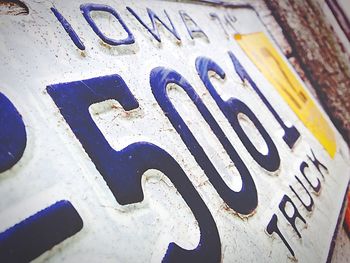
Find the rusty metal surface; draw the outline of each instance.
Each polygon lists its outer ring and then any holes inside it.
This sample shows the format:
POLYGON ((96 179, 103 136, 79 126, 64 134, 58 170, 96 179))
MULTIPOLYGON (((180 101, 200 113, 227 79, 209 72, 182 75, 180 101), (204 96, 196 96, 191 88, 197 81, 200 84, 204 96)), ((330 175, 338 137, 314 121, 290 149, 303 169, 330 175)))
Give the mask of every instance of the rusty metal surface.
POLYGON ((343 31, 349 41, 350 41, 350 22, 346 14, 337 0, 326 0, 326 2, 328 6, 331 10, 335 17, 339 25, 343 31))
POLYGON ((265 0, 273 15, 282 28, 284 35, 288 41, 292 48, 292 53, 299 62, 307 77, 309 79, 326 111, 349 145, 350 141, 350 88, 350 74, 348 57, 341 51, 341 47, 335 38, 333 33, 327 23, 323 18, 324 16, 319 5, 314 0, 302 1, 286 0, 288 1, 265 0))
POLYGON ((29 12, 29 10, 27 6, 22 1, 16 0, 0 0, 0 15, 27 15, 29 12))

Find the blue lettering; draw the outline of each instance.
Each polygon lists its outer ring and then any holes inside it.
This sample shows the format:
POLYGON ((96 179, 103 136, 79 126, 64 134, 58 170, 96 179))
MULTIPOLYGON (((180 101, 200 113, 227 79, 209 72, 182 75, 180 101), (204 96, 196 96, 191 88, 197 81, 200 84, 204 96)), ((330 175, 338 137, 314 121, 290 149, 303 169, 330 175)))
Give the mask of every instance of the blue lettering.
POLYGON ((109 144, 93 120, 88 110, 90 105, 110 99, 116 99, 125 110, 132 110, 140 106, 120 76, 116 75, 110 75, 97 78, 48 86, 47 90, 72 130, 77 137, 106 182, 118 202, 123 205, 135 203, 142 201, 144 196, 141 185, 141 177, 149 169, 159 170, 169 178, 181 195, 193 213, 198 223, 201 235, 199 245, 193 250, 186 250, 171 242, 162 262, 219 262, 221 255, 221 244, 215 222, 205 204, 182 169, 173 157, 156 145, 146 142, 136 142, 119 151, 114 150, 109 144))
POLYGON ((145 27, 154 38, 159 42, 161 42, 160 33, 159 35, 158 27, 156 23, 156 19, 157 20, 171 33, 172 33, 177 40, 181 41, 181 39, 169 16, 165 10, 164 11, 165 15, 169 21, 170 22, 170 26, 169 26, 160 19, 159 16, 154 13, 151 9, 147 8, 147 12, 152 24, 152 28, 146 25, 146 24, 136 13, 132 8, 128 7, 125 8, 139 21, 141 25, 145 27))
POLYGON ((23 154, 26 147, 27 137, 24 123, 20 114, 15 107, 7 97, 0 92, 0 156, 0 172, 3 172, 9 169, 18 162, 21 158, 23 154))
POLYGON ((279 208, 282 213, 287 220, 293 228, 297 234, 300 239, 301 237, 301 235, 297 228, 296 223, 296 219, 299 218, 305 224, 306 224, 306 220, 302 217, 296 206, 290 198, 289 196, 285 195, 284 195, 279 205, 279 208), (293 215, 290 216, 286 211, 286 205, 287 203, 291 204, 291 205, 293 208, 293 215))
POLYGON ((210 13, 210 17, 214 20, 214 19, 218 20, 220 26, 224 32, 227 39, 228 37, 229 39, 229 35, 226 30, 219 16, 215 13, 210 13))
POLYGON ((291 149, 292 149, 297 140, 300 136, 300 134, 296 128, 294 127, 296 126, 287 127, 283 121, 263 94, 240 63, 239 61, 232 52, 229 52, 229 55, 234 65, 236 73, 238 74, 242 81, 247 80, 254 90, 258 95, 262 101, 266 106, 272 114, 284 131, 283 139, 289 147, 291 149))
POLYGON ((70 37, 74 44, 81 50, 85 50, 85 47, 83 43, 71 25, 56 8, 52 7, 51 10, 53 12, 57 19, 61 24, 70 37))
POLYGON ((276 233, 281 239, 292 255, 294 258, 295 254, 293 250, 287 241, 278 227, 278 218, 275 213, 272 217, 266 228, 267 233, 270 235, 271 235, 274 233, 276 233))
POLYGON ((311 148, 311 151, 312 157, 308 156, 308 158, 313 164, 318 171, 324 179, 324 175, 320 168, 321 168, 326 172, 328 173, 328 168, 317 159, 314 153, 311 148))
POLYGON ((95 33, 106 43, 113 46, 124 45, 132 44, 136 41, 135 40, 133 35, 120 16, 115 9, 107 5, 97 4, 82 4, 80 7, 82 13, 86 20, 89 24, 95 33), (108 37, 104 35, 98 27, 95 22, 90 15, 91 11, 100 11, 109 13, 113 15, 121 25, 125 31, 128 35, 125 39, 120 40, 116 40, 108 37))
POLYGON ((151 70, 150 81, 153 94, 165 114, 169 119, 173 126, 179 134, 189 150, 208 177, 210 181, 223 200, 234 210, 239 213, 246 215, 252 213, 257 206, 258 198, 255 184, 247 168, 238 154, 216 121, 202 101, 199 96, 191 86, 180 74, 175 71, 159 67, 151 70), (183 88, 219 140, 240 173, 242 182, 242 187, 240 191, 236 192, 232 190, 227 186, 194 136, 171 102, 167 94, 166 87, 170 83, 176 84, 183 88))
POLYGON ((207 35, 204 32, 190 16, 184 11, 179 11, 179 13, 183 22, 184 23, 189 35, 190 35, 191 39, 195 39, 194 38, 196 34, 200 34, 204 35, 207 39, 209 39, 207 35))
POLYGON ((314 203, 313 199, 311 195, 299 178, 296 175, 295 177, 301 186, 302 186, 309 197, 310 202, 308 203, 310 204, 305 204, 305 203, 297 193, 292 186, 289 186, 290 188, 299 200, 307 210, 307 211, 311 212, 314 205, 314 203))
POLYGON ((235 131, 246 148, 258 164, 269 171, 276 171, 280 165, 280 159, 278 151, 274 143, 269 135, 254 113, 250 110, 248 106, 238 99, 232 98, 226 101, 222 100, 222 99, 211 82, 208 73, 209 71, 213 71, 219 75, 223 80, 225 77, 225 73, 221 67, 212 60, 204 57, 200 57, 196 59, 196 65, 197 71, 204 84, 215 101, 235 131), (238 118, 240 112, 250 119, 263 138, 268 148, 268 153, 265 155, 259 152, 252 143, 242 128, 238 118))
POLYGON ((308 178, 305 173, 305 169, 310 167, 309 166, 307 163, 303 161, 300 165, 300 171, 303 176, 310 186, 315 192, 315 193, 319 193, 321 188, 321 183, 319 179, 317 177, 317 184, 315 185, 312 184, 308 178))
POLYGON ((0 233, 0 262, 28 262, 33 260, 46 251, 68 238, 72 236, 81 230, 83 226, 83 222, 78 213, 69 201, 62 200, 42 210, 8 229, 4 232, 0 233))

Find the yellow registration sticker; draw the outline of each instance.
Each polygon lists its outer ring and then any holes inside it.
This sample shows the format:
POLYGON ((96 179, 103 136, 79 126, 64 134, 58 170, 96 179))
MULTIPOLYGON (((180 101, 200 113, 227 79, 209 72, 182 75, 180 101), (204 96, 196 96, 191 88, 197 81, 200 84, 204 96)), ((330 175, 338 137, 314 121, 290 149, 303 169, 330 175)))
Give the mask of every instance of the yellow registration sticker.
POLYGON ((323 146, 332 158, 334 157, 336 150, 336 145, 334 132, 313 100, 305 90, 300 82, 295 75, 290 69, 266 35, 262 32, 247 34, 236 34, 234 37, 240 46, 252 61, 279 93, 304 124, 323 146))

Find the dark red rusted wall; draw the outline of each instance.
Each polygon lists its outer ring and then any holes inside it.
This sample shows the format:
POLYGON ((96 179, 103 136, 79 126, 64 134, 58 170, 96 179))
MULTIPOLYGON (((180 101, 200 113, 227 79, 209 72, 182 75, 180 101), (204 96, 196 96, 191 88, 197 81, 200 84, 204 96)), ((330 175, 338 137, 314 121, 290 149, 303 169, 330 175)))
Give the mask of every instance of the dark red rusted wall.
POLYGON ((315 90, 317 95, 323 106, 331 118, 333 122, 349 145, 350 141, 350 83, 349 56, 342 50, 341 45, 337 40, 336 36, 327 22, 318 1, 312 0, 301 1, 295 0, 264 0, 271 11, 274 17, 281 27, 284 35, 292 49, 292 54, 296 59, 315 90))

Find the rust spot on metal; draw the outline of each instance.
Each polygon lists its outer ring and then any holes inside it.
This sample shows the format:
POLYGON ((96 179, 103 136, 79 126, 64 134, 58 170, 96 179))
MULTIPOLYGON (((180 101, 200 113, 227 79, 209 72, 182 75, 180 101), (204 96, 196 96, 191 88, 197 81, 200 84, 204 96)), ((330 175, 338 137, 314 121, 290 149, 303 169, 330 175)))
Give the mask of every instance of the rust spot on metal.
POLYGON ((326 2, 334 15, 338 23, 342 29, 349 41, 350 41, 350 22, 347 17, 344 11, 336 0, 326 0, 326 2))
POLYGON ((21 1, 17 0, 0 0, 0 15, 28 15, 29 13, 29 9, 26 4, 21 1))

